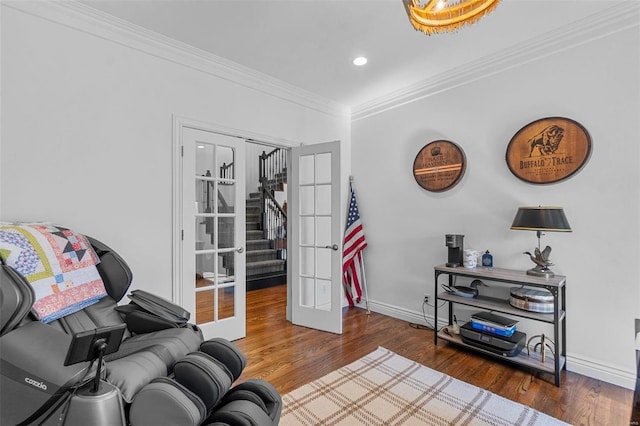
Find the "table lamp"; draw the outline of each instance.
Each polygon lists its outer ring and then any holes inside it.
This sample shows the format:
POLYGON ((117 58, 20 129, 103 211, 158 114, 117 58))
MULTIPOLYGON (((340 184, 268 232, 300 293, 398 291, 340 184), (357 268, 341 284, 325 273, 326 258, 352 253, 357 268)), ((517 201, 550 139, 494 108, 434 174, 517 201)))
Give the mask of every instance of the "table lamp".
POLYGON ((571 229, 562 207, 539 206, 537 207, 519 207, 517 211, 511 227, 512 230, 527 230, 536 231, 538 241, 538 245, 533 254, 529 252, 525 252, 536 265, 534 268, 527 270, 527 274, 535 276, 549 278, 555 275, 548 267, 553 265, 549 260, 549 255, 551 251, 551 246, 546 246, 544 250, 540 251, 540 239, 542 231, 563 232, 571 232, 571 229))

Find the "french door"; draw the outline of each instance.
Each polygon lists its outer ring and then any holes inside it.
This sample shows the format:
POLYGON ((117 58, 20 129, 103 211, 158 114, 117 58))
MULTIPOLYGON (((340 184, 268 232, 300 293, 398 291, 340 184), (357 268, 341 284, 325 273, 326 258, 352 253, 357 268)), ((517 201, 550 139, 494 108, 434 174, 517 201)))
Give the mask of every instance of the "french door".
POLYGON ((216 336, 234 340, 246 336, 246 327, 245 224, 245 141, 238 138, 179 124, 180 156, 180 196, 178 213, 180 217, 179 267, 181 271, 173 276, 180 281, 175 285, 177 302, 192 313, 191 321, 201 328, 206 339, 216 336))
POLYGON ((340 334, 342 333, 342 284, 341 279, 342 235, 340 221, 340 142, 330 142, 292 148, 292 165, 290 173, 291 188, 290 227, 291 238, 290 245, 291 314, 292 323, 308 327, 340 334))

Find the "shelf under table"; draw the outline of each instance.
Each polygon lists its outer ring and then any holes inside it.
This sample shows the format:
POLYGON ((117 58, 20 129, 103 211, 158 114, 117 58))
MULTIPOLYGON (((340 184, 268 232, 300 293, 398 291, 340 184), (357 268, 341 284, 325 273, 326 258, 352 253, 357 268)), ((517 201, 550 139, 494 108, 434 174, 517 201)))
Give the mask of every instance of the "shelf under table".
MULTIPOLYGON (((508 300, 480 295, 473 298, 468 298, 444 292, 437 295, 437 299, 487 310, 492 311, 496 311, 552 324, 555 322, 553 313, 539 313, 528 311, 514 307, 510 304, 508 300)), ((566 314, 563 310, 559 309, 558 319, 562 320, 566 314)))
MULTIPOLYGON (((555 367, 554 356, 550 354, 547 354, 545 363, 542 363, 541 357, 541 353, 536 352, 532 352, 528 356, 526 346, 518 355, 511 357, 504 356, 484 349, 479 347, 464 343, 459 335, 448 335, 441 331, 437 332, 438 338, 452 343, 458 345, 510 362, 529 367, 541 371, 552 374, 556 374, 555 367)), ((564 356, 560 356, 559 359, 560 363, 559 370, 562 370, 566 360, 564 356)))

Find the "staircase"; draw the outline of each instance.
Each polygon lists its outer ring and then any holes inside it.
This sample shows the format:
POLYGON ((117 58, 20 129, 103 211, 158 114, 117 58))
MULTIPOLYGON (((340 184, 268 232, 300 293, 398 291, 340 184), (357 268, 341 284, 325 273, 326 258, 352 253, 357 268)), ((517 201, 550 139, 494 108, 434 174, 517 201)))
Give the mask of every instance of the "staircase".
POLYGON ((246 274, 247 290, 251 290, 265 288, 286 283, 286 212, 273 195, 278 191, 283 191, 286 183, 286 164, 281 158, 285 158, 279 150, 274 150, 269 154, 263 153, 260 157, 260 185, 259 192, 251 193, 246 201, 246 274), (273 158, 276 155, 282 157, 275 162, 273 158))

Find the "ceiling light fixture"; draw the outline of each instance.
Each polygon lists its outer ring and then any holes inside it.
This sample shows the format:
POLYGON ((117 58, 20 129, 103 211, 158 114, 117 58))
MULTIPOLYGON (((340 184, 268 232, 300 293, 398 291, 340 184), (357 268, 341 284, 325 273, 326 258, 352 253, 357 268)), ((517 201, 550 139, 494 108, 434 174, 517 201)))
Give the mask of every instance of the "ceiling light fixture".
POLYGON ((441 32, 448 32, 455 31, 465 25, 471 25, 493 10, 501 0, 402 0, 404 4, 411 23, 415 29, 423 32, 428 35, 441 32))
POLYGON ((361 66, 365 65, 368 61, 366 57, 360 56, 361 57, 357 57, 353 60, 353 64, 357 66, 361 66))

